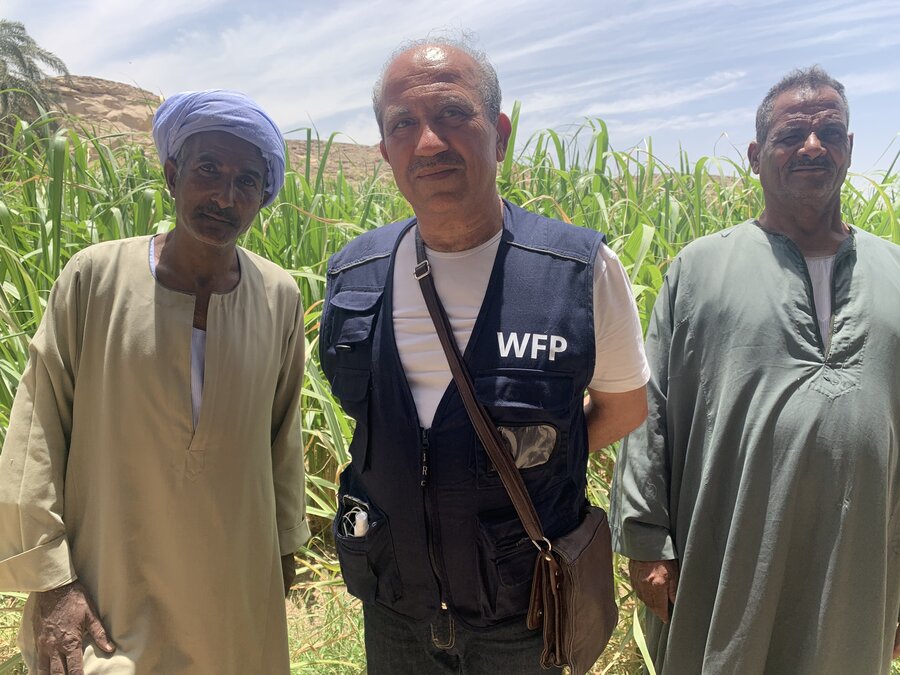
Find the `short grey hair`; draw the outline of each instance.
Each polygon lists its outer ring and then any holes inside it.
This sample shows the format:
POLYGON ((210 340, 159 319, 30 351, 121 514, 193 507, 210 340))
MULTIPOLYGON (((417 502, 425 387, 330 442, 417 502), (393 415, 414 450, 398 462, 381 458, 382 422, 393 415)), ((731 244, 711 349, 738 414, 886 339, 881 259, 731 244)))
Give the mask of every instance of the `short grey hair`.
POLYGON ((782 93, 795 89, 800 89, 806 91, 816 91, 826 88, 834 89, 840 96, 847 121, 849 122, 849 105, 845 92, 844 85, 832 77, 817 64, 807 68, 795 69, 786 75, 770 89, 757 110, 756 117, 756 141, 760 144, 764 144, 771 125, 775 99, 782 93))
POLYGON ((482 102, 490 122, 495 125, 501 112, 502 95, 496 71, 484 52, 474 46, 474 40, 471 34, 464 33, 457 37, 429 37, 406 42, 393 52, 383 66, 373 89, 373 107, 380 132, 383 138, 383 92, 385 75, 392 64, 401 54, 414 50, 432 46, 449 48, 462 52, 471 58, 475 65, 482 102))

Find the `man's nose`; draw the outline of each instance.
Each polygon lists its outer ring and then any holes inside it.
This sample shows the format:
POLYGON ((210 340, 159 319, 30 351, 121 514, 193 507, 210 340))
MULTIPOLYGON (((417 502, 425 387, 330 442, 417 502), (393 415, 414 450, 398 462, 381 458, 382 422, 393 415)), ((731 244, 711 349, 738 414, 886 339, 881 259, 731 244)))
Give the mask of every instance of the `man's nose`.
POLYGON ((434 156, 448 149, 448 145, 430 124, 424 124, 420 133, 416 147, 416 154, 420 156, 434 156))
POLYGON ((823 155, 827 152, 815 132, 810 132, 801 148, 801 152, 807 156, 814 159, 823 155))
POLYGON ((222 176, 215 187, 212 196, 213 201, 221 208, 228 208, 234 205, 235 186, 232 179, 226 176, 222 176))

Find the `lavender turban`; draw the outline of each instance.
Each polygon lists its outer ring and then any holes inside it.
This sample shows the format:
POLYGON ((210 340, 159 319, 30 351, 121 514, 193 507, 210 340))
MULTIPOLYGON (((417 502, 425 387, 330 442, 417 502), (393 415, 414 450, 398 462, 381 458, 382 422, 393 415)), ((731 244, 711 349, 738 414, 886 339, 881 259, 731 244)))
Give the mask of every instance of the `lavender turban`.
POLYGON ((267 182, 264 193, 268 195, 263 207, 272 203, 284 183, 285 165, 283 137, 274 121, 252 100, 240 92, 219 89, 179 93, 171 96, 162 103, 154 115, 152 133, 161 164, 170 158, 174 159, 188 137, 199 132, 212 131, 225 131, 257 146, 267 164, 267 182))

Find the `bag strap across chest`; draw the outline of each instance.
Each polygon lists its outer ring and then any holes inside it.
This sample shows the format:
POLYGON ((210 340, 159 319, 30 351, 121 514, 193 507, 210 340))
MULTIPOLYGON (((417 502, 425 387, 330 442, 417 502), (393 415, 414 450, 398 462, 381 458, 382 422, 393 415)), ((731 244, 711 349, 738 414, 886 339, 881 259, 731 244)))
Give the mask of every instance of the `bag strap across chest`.
POLYGON ((466 410, 477 434, 497 471, 528 536, 541 551, 551 546, 544 536, 540 520, 511 454, 506 450, 500 433, 483 406, 476 398, 472 381, 452 332, 450 323, 436 290, 422 239, 417 226, 415 231, 416 259, 415 276, 420 285, 424 299, 466 410))

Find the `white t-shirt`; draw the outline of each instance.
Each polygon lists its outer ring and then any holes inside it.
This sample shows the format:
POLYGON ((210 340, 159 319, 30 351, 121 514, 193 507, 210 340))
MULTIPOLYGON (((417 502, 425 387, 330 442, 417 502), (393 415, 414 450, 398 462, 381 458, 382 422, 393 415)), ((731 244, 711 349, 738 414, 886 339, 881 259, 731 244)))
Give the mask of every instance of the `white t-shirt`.
POLYGON ((817 319, 826 352, 830 349, 832 309, 832 299, 831 292, 833 269, 835 255, 805 258, 812 285, 814 301, 817 315, 817 319))
MULTIPOLYGON (((642 332, 628 277, 614 252, 602 244, 594 266, 593 300, 596 364, 589 388, 599 392, 620 393, 637 389, 648 382, 650 371, 644 354, 642 332)), ((416 406, 422 427, 430 427, 438 405, 452 377, 450 370, 414 274, 416 262, 414 228, 404 235, 397 251, 393 276, 393 321, 395 337, 400 357, 416 406)), ((426 249, 437 292, 445 309, 460 351, 464 352, 485 296, 502 233, 498 232, 493 238, 475 248, 458 252, 442 252, 426 249)))

